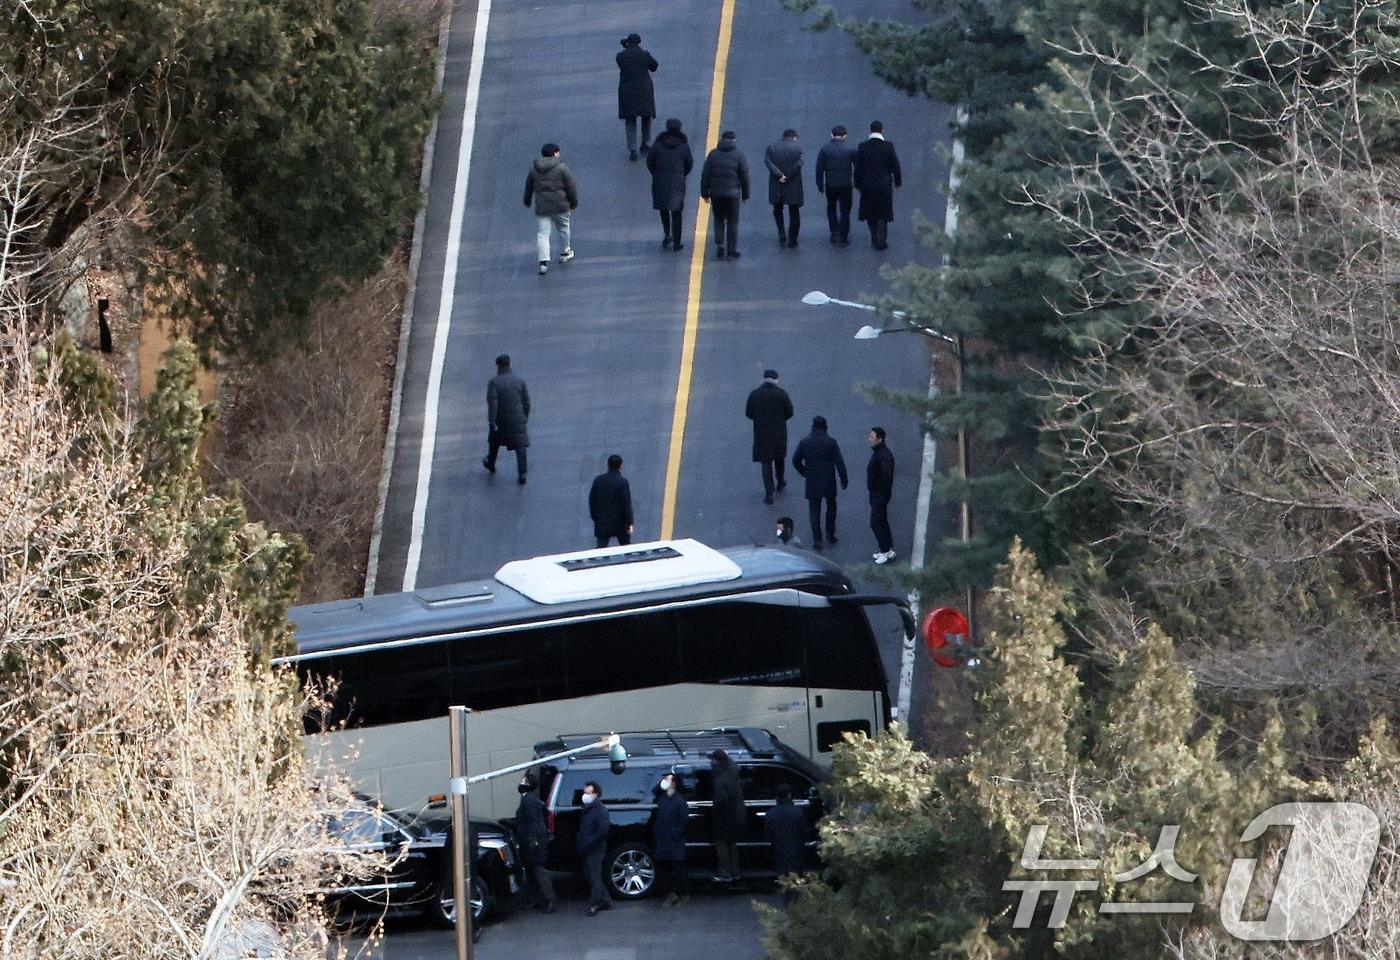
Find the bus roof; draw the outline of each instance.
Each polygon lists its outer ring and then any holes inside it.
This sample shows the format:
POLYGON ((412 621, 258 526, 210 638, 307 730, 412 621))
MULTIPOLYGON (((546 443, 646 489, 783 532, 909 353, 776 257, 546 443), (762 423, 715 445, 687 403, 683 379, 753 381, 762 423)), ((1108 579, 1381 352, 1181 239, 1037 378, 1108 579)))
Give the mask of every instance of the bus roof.
MULTIPOLYGON (((293 607, 288 614, 295 628, 298 654, 316 653, 371 643, 548 620, 685 599, 728 595, 789 586, 827 595, 851 592, 851 583, 836 565, 806 551, 783 547, 757 546, 714 550, 694 541, 668 541, 623 548, 615 547, 507 563, 493 579, 452 584, 418 590, 293 607), (585 576, 594 581, 597 594, 567 599, 559 589, 552 593, 538 566, 539 561, 556 562, 604 561, 563 576, 585 576), (617 562, 616 557, 665 549, 699 562, 663 576, 643 571, 657 568, 652 562, 617 562), (523 591, 552 598, 548 603, 533 599, 523 591)), ((678 557, 664 556, 657 559, 672 562, 678 557)))

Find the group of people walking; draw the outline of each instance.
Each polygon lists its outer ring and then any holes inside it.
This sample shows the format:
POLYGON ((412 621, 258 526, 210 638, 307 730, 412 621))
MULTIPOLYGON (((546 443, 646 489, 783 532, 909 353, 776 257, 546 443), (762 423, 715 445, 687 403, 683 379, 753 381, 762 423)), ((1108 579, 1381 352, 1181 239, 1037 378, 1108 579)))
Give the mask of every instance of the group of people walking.
MULTIPOLYGON (((830 435, 826 417, 819 415, 812 418, 810 433, 798 443, 792 457, 792 466, 805 481, 804 495, 808 503, 813 549, 821 551, 825 544, 837 544, 837 482, 842 490, 848 488, 849 476, 838 442, 830 435)), ((752 460, 760 464, 765 506, 774 504, 774 495, 784 490, 788 443, 787 422, 795 413, 790 396, 778 383, 780 378, 777 370, 767 369, 762 383, 749 394, 745 411, 753 430, 752 460)), ((871 512, 870 524, 878 546, 871 559, 882 565, 895 559, 887 510, 893 493, 894 458, 886 443, 886 430, 874 425, 867 434, 872 456, 867 466, 867 487, 871 512)), ((794 535, 792 518, 782 517, 777 520, 777 537, 782 544, 801 545, 794 535)))
MULTIPOLYGON (((690 891, 687 861, 690 807, 677 774, 667 771, 653 789, 654 807, 651 824, 652 855, 656 864, 656 881, 661 907, 671 907, 688 899, 690 891)), ((709 820, 716 857, 715 883, 727 884, 740 880, 738 845, 745 832, 746 807, 737 765, 725 751, 719 748, 710 754, 712 789, 709 820)), ((514 831, 527 871, 527 896, 536 908, 552 914, 557 904, 553 880, 547 867, 550 836, 546 808, 538 793, 538 782, 527 773, 517 787, 521 797, 514 820, 514 831)), ((612 907, 602 868, 612 824, 600 784, 590 780, 584 785, 580 798, 583 807, 574 843, 589 887, 587 915, 591 917, 612 907)), ((795 805, 791 785, 779 784, 775 804, 764 816, 764 834, 772 850, 775 870, 779 875, 800 873, 808 868, 807 844, 813 829, 805 814, 795 805)))
MULTIPOLYGON (((791 460, 794 470, 805 480, 804 495, 808 502, 813 550, 837 544, 837 483, 843 491, 849 484, 847 468, 837 440, 830 436, 827 420, 821 415, 813 417, 809 434, 798 443, 791 460)), ((788 436, 787 423, 796 413, 790 395, 779 384, 779 372, 767 368, 762 382, 748 394, 744 414, 752 423, 752 460, 760 465, 765 505, 773 505, 775 496, 786 488, 788 436)), ((527 484, 529 435, 530 397, 526 382, 514 373, 509 354, 496 357, 496 374, 487 387, 488 451, 481 464, 494 475, 501 447, 515 452, 518 484, 527 484)), ((597 547, 630 544, 635 525, 629 480, 622 475, 623 458, 615 453, 607 456, 606 471, 593 479, 587 500, 597 547)), ((894 458, 886 443, 886 430, 873 425, 867 437, 871 451, 866 480, 871 514, 870 525, 878 547, 872 558, 879 565, 895 560, 888 508, 893 493, 894 458)), ((778 539, 785 544, 802 545, 792 534, 792 519, 784 517, 778 523, 778 539)))
MULTIPOLYGON (((662 249, 681 251, 687 180, 696 163, 680 119, 667 119, 664 131, 652 142, 652 124, 657 114, 652 76, 660 67, 655 57, 641 46, 641 37, 634 33, 622 39, 623 50, 617 54, 619 118, 624 122, 627 153, 632 162, 644 153, 651 178, 652 203, 662 222, 662 249)), ((848 245, 854 194, 859 193, 858 219, 868 225, 873 249, 886 250, 895 190, 902 186, 902 174, 895 146, 886 139, 881 120, 869 123, 869 136, 857 146, 849 143, 845 126, 833 126, 830 141, 819 150, 814 167, 814 186, 825 196, 831 243, 848 245)), ((577 184, 556 143, 545 143, 527 176, 524 202, 536 215, 538 273, 548 274, 554 235, 560 243, 559 263, 573 259, 570 216, 578 205, 577 184)), ((716 258, 732 260, 740 258, 738 231, 741 207, 751 196, 750 168, 733 130, 725 130, 717 146, 706 154, 700 173, 699 194, 713 211, 716 258)), ((764 164, 768 172, 768 196, 780 245, 792 249, 798 246, 804 197, 804 153, 797 131, 790 128, 765 149, 764 164)))

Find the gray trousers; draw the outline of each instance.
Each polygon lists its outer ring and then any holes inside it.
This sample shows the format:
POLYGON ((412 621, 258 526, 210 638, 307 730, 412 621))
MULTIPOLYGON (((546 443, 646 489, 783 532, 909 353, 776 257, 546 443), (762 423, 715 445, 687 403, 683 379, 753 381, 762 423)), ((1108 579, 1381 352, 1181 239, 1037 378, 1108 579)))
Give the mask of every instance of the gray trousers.
MULTIPOLYGON (((627 145, 629 152, 638 149, 637 136, 637 117, 630 117, 625 119, 625 125, 627 145)), ((641 117, 641 145, 644 150, 649 146, 651 139, 652 117, 641 117)))
POLYGON ((540 262, 548 262, 551 258, 551 231, 559 233, 561 245, 561 254, 571 248, 571 225, 569 213, 552 215, 536 215, 537 227, 537 257, 540 262))

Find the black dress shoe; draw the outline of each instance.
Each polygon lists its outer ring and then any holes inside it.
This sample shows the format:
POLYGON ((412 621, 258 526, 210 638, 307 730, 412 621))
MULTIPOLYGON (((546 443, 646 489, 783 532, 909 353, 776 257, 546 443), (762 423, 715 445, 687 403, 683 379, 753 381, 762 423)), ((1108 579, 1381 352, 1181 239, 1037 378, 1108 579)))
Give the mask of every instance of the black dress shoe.
POLYGON ((671 238, 667 235, 661 242, 663 249, 669 248, 672 242, 671 238))
POLYGON ((788 239, 785 233, 778 233, 778 244, 781 246, 787 245, 788 239))
POLYGON ((791 237, 787 242, 787 246, 790 248, 794 248, 798 246, 798 239, 795 237, 791 237))
POLYGON ((527 476, 523 474, 518 476, 518 484, 524 486, 527 482, 527 476))
POLYGON ((735 250, 730 250, 727 255, 728 259, 735 260, 739 259, 741 255, 739 251, 735 250))
POLYGON ((716 259, 722 260, 726 258, 726 253, 723 247, 721 246, 716 248, 716 259))
POLYGON ((766 494, 763 501, 765 505, 772 505, 774 501, 772 494, 766 494))
POLYGON ((787 485, 785 481, 778 481, 776 488, 778 492, 782 492, 786 487, 787 485))
POLYGON ((638 158, 638 151, 634 149, 629 152, 629 160, 635 162, 638 158))
POLYGON ((834 546, 838 543, 838 538, 833 534, 827 537, 827 542, 834 546))
POLYGON ((587 916, 592 917, 596 916, 599 913, 600 909, 597 905, 593 905, 588 908, 587 912, 587 916))
POLYGON ((671 248, 675 251, 679 251, 683 249, 683 243, 679 240, 674 240, 671 248))
POLYGON ((496 471, 494 464, 490 462, 489 458, 483 458, 481 462, 483 466, 489 473, 494 474, 496 471))
POLYGON ((823 541, 819 540, 815 540, 812 545, 813 549, 819 552, 823 550, 823 541))

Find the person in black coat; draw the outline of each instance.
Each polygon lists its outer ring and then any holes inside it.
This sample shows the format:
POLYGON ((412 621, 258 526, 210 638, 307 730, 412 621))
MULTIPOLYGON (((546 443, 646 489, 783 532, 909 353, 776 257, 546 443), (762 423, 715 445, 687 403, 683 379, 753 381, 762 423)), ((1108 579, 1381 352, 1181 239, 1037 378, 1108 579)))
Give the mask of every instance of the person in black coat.
POLYGON ((623 50, 615 57, 619 70, 618 98, 620 119, 625 122, 626 138, 630 161, 638 160, 637 138, 637 119, 641 119, 642 128, 640 150, 647 152, 651 135, 651 121, 656 115, 653 84, 650 74, 658 69, 659 64, 651 54, 640 46, 641 37, 634 33, 621 40, 623 50))
POLYGON ((611 901, 602 874, 603 862, 607 847, 607 841, 611 826, 609 813, 602 799, 600 786, 593 780, 584 785, 582 797, 583 807, 576 837, 576 851, 582 861, 585 875, 589 885, 590 905, 587 912, 590 917, 595 916, 599 911, 611 909, 611 901))
MULTIPOLYGON (((809 851, 807 845, 812 836, 812 827, 804 811, 793 804, 793 792, 790 784, 784 783, 777 787, 776 805, 767 812, 764 818, 764 828, 765 838, 771 847, 775 870, 779 876, 805 872, 809 866, 809 851)), ((787 889, 784 893, 784 905, 791 901, 793 892, 787 889)))
POLYGON ((877 120, 870 123, 870 137, 858 146, 855 165, 855 186, 860 192, 858 218, 867 223, 871 234, 872 246, 879 251, 887 247, 888 223, 893 220, 893 191, 902 185, 901 170, 894 146, 885 140, 882 123, 877 120))
POLYGON ((793 464, 798 473, 806 479, 805 495, 808 502, 814 549, 821 550, 823 545, 823 533, 821 521, 821 508, 823 500, 827 504, 825 523, 826 541, 836 545, 837 491, 836 485, 838 474, 842 490, 848 486, 847 470, 837 442, 828 435, 828 426, 824 417, 813 417, 811 433, 799 443, 793 457, 793 464))
POLYGON ((801 175, 803 158, 803 151, 798 141, 798 133, 791 128, 783 132, 782 139, 770 145, 765 152, 765 164, 769 171, 769 201, 772 206, 780 244, 797 247, 800 229, 800 209, 804 200, 801 175), (785 225, 783 211, 786 205, 789 219, 785 225))
POLYGON ((629 545, 634 523, 629 481, 621 475, 623 461, 619 454, 611 454, 607 460, 608 471, 594 478, 589 495, 589 505, 590 517, 594 522, 597 547, 606 547, 611 538, 616 537, 619 545, 629 545))
POLYGON ((746 417, 753 422, 753 438, 752 461, 760 463, 764 492, 764 504, 772 505, 775 488, 780 491, 785 488, 785 465, 788 443, 786 422, 793 416, 794 411, 790 396, 777 383, 779 376, 776 370, 764 370, 764 381, 750 393, 746 403, 746 417))
POLYGON ((673 118, 666 121, 666 130, 656 140, 648 154, 647 166, 652 176, 652 196, 654 209, 659 211, 664 233, 662 246, 678 251, 682 249, 682 212, 685 204, 686 178, 693 169, 693 157, 680 120, 673 118))
POLYGON ((537 907, 548 914, 554 911, 556 898, 551 876, 546 867, 550 835, 547 827, 545 806, 537 793, 537 781, 528 773, 517 786, 521 797, 515 816, 514 831, 531 886, 527 886, 527 894, 537 907))
POLYGON ((748 166, 744 154, 738 150, 736 134, 732 131, 724 131, 717 148, 709 152, 702 168, 700 187, 701 198, 712 204, 718 258, 738 259, 737 238, 740 204, 748 201, 750 194, 750 182, 748 166))
POLYGON ((856 149, 847 142, 847 132, 844 126, 838 125, 832 128, 832 139, 819 151, 815 165, 815 182, 817 191, 826 195, 827 213, 832 243, 843 245, 849 242, 850 215, 851 211, 856 149))
POLYGON ((882 427, 871 427, 868 438, 871 449, 871 456, 867 466, 867 483, 871 513, 870 523, 877 542, 878 551, 872 556, 877 565, 887 563, 895 558, 892 542, 892 533, 888 517, 888 507, 892 497, 894 477, 894 457, 885 442, 887 433, 882 427))
POLYGON ((718 749, 711 754, 711 767, 713 778, 711 825, 717 860, 717 871, 713 879, 719 882, 731 882, 741 878, 737 844, 743 834, 746 816, 744 799, 736 765, 724 750, 718 749))
POLYGON ((529 393, 525 382, 512 373, 510 355, 502 354, 496 358, 497 375, 488 384, 487 398, 488 414, 488 453, 481 463, 487 471, 494 474, 499 450, 502 446, 516 453, 518 484, 524 485, 527 481, 527 449, 529 445, 527 426, 531 408, 529 393))
POLYGON ((686 866, 686 842, 689 808, 687 801, 681 792, 674 773, 667 773, 654 790, 656 804, 651 826, 652 848, 657 865, 658 890, 663 894, 662 906, 669 907, 688 898, 689 890, 686 866))

